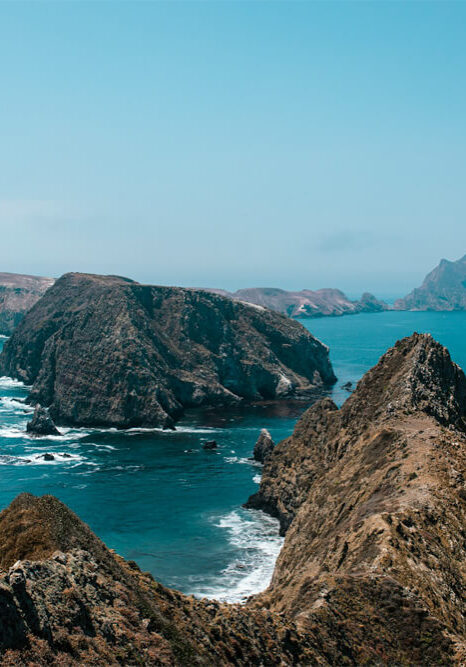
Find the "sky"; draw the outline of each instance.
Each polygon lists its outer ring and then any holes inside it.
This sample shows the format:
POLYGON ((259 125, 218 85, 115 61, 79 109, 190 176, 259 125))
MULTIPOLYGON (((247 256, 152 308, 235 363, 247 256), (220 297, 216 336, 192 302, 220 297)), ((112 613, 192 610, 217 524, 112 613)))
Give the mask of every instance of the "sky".
POLYGON ((222 287, 275 286, 290 289, 338 287, 353 295, 368 290, 381 297, 407 294, 444 257, 454 260, 466 254, 465 177, 466 155, 466 4, 459 2, 144 2, 0 2, 0 270, 54 276, 70 271, 120 274, 148 283, 222 287))

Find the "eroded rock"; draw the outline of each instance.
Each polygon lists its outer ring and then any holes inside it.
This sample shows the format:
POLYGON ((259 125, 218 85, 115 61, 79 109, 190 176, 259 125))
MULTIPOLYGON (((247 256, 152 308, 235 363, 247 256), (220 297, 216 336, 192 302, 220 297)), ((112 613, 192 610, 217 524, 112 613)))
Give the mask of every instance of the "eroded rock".
POLYGON ((275 447, 275 444, 271 436, 270 432, 266 429, 262 429, 259 437, 255 445, 253 453, 253 459, 263 464, 270 455, 275 447))
POLYGON ((47 409, 38 404, 35 408, 32 420, 27 423, 26 429, 29 434, 35 436, 61 435, 60 431, 56 427, 47 409))

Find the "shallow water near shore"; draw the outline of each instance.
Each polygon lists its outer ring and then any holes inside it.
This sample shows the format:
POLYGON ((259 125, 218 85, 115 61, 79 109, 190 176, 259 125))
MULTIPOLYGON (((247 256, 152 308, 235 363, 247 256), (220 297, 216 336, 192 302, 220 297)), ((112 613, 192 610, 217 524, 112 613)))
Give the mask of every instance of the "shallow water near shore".
MULTIPOLYGON (((241 505, 258 487, 262 467, 248 460, 261 428, 267 427, 276 441, 290 435, 297 419, 310 402, 265 404, 237 411, 189 411, 177 426, 176 432, 142 429, 119 432, 115 430, 62 429, 64 436, 34 439, 25 435, 25 426, 32 410, 20 401, 27 395, 27 388, 7 377, 0 380, 0 508, 5 507, 19 492, 28 491, 38 495, 50 492, 67 504, 112 548, 125 557, 132 559, 163 583, 188 593, 237 602, 267 586, 282 542, 276 521, 260 512, 242 509, 241 505), (218 450, 205 451, 201 446, 205 439, 216 439, 218 450), (43 460, 44 453, 53 454, 53 460, 43 460)), ((338 379, 332 396, 340 405, 349 394, 340 386, 348 381, 355 383, 397 339, 416 331, 430 333, 449 348, 454 361, 466 367, 466 313, 418 313, 388 312, 302 321, 304 325, 331 348, 331 357, 338 379)))

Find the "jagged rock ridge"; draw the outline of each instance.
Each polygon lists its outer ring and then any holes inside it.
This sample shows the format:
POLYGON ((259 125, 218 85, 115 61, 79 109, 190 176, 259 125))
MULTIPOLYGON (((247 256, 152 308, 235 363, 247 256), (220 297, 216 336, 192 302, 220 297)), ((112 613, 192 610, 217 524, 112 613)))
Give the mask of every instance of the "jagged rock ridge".
POLYGON ((51 417, 58 424, 129 427, 136 426, 172 426, 185 407, 203 405, 227 405, 243 400, 252 401, 305 395, 322 386, 333 384, 335 378, 328 356, 328 349, 297 322, 257 306, 247 305, 216 295, 188 289, 142 285, 124 278, 81 274, 67 274, 60 278, 27 315, 6 344, 0 357, 0 372, 33 385, 28 401, 49 408, 51 417))
POLYGON ((431 311, 466 311, 466 255, 457 261, 449 261, 443 258, 439 265, 427 275, 421 287, 415 289, 406 297, 395 302, 394 308, 398 310, 431 311))
POLYGON ((54 279, 19 274, 5 273, 0 273, 0 334, 9 336, 24 316, 27 311, 38 301, 48 288, 54 283, 54 279))
POLYGON ((54 498, 22 495, 0 514, 0 652, 4 665, 28 664, 260 665, 465 664, 466 567, 464 558, 466 517, 464 398, 466 379, 445 350, 429 336, 415 335, 396 344, 364 378, 342 409, 326 398, 305 412, 292 437, 278 444, 265 462, 260 493, 281 520, 287 536, 269 589, 241 606, 199 601, 167 589, 107 549, 77 517, 54 498))
POLYGON ((363 312, 379 312, 390 309, 388 305, 367 292, 363 294, 360 300, 352 301, 341 290, 328 288, 315 290, 288 291, 277 288, 244 288, 233 293, 218 289, 209 290, 237 300, 251 303, 272 309, 293 318, 315 318, 329 316, 339 316, 349 314, 355 314, 363 312))
POLYGON ((466 463, 466 379, 461 369, 451 361, 448 351, 429 336, 416 334, 397 343, 360 382, 356 390, 340 410, 329 398, 318 402, 303 415, 290 438, 278 444, 264 466, 259 493, 249 499, 249 507, 263 508, 279 518, 286 537, 269 590, 259 597, 260 603, 291 616, 303 633, 316 622, 312 609, 324 615, 333 614, 335 604, 347 632, 354 633, 351 644, 358 647, 358 660, 351 649, 354 662, 376 660, 363 649, 371 644, 374 632, 380 632, 380 662, 396 663, 401 660, 392 653, 419 633, 427 651, 433 648, 432 632, 419 628, 420 618, 430 619, 444 637, 439 656, 417 658, 424 664, 452 664, 463 660, 466 634, 466 568, 464 562, 464 537, 466 533, 466 488, 464 474, 466 463), (393 621, 407 624, 395 636, 396 645, 389 649, 382 638, 393 621), (445 641, 455 634, 455 647, 447 648, 445 641), (406 613, 405 605, 410 599, 416 608, 406 613))

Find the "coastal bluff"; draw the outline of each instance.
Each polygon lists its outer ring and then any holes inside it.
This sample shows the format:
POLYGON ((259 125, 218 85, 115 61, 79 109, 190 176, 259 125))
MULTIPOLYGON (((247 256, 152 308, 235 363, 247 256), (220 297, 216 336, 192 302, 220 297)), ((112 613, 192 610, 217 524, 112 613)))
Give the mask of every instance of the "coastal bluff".
POLYGON ((361 381, 341 409, 326 398, 310 408, 297 423, 294 434, 276 446, 265 461, 259 494, 266 510, 279 517, 286 537, 269 588, 241 604, 225 604, 185 595, 161 585, 131 561, 127 561, 107 548, 74 513, 54 497, 22 494, 0 513, 0 664, 115 665, 286 665, 463 665, 466 658, 466 618, 464 547, 466 520, 466 413, 466 378, 444 348, 427 335, 414 335, 397 343, 361 381))
POLYGON ((136 427, 172 427, 186 407, 231 405, 243 401, 250 402, 308 396, 318 389, 331 386, 336 380, 328 355, 328 348, 311 335, 301 324, 272 311, 199 290, 145 285, 121 277, 71 273, 61 277, 26 315, 5 345, 0 358, 0 373, 33 385, 27 402, 47 407, 56 425, 78 425, 125 428, 136 427))

